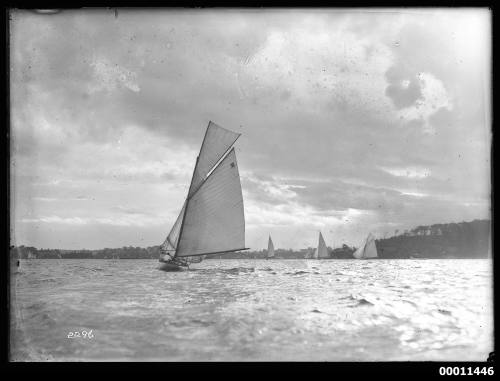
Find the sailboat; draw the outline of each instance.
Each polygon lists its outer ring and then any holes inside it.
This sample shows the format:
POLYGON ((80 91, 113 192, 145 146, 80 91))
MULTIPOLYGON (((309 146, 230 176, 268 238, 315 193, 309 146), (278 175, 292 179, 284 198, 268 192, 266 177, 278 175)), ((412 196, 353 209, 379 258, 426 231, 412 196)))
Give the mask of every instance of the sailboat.
POLYGON ((313 254, 312 258, 315 259, 320 259, 329 258, 329 256, 327 248, 321 232, 319 234, 319 240, 318 245, 313 254))
POLYGON ((274 258, 274 246, 271 237, 269 236, 268 244, 267 259, 274 258))
POLYGON ((370 233, 366 239, 363 245, 359 248, 353 253, 354 258, 359 259, 363 259, 376 258, 378 257, 377 250, 375 242, 375 237, 370 233))
POLYGON ((210 121, 207 127, 194 170, 186 199, 176 220, 168 235, 160 248, 160 264, 159 269, 166 271, 179 271, 189 268, 189 263, 200 262, 202 257, 208 254, 223 253, 245 250, 245 226, 242 191, 234 147, 232 147, 241 134, 226 129, 210 121))

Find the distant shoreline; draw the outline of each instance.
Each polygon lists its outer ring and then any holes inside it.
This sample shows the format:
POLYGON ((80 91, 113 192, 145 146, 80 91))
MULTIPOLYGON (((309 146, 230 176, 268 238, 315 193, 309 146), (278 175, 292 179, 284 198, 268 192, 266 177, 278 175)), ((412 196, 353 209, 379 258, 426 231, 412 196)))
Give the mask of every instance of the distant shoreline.
MULTIPOLYGON (((462 259, 488 258, 492 256, 490 231, 491 227, 490 220, 474 220, 469 222, 442 224, 437 224, 429 226, 419 226, 415 229, 395 232, 401 234, 386 238, 375 239, 379 259, 462 259)), ((137 247, 108 248, 97 250, 84 250, 39 249, 34 247, 18 246, 11 246, 10 251, 11 258, 20 259, 160 259, 160 246, 155 246, 143 248, 137 247)), ((237 252, 207 255, 206 259, 267 259, 267 250, 254 251, 237 252)), ((315 248, 310 247, 299 250, 285 249, 275 249, 275 259, 309 259, 315 248)), ((356 249, 345 244, 338 248, 327 248, 330 258, 321 259, 354 259, 353 254, 356 249)))

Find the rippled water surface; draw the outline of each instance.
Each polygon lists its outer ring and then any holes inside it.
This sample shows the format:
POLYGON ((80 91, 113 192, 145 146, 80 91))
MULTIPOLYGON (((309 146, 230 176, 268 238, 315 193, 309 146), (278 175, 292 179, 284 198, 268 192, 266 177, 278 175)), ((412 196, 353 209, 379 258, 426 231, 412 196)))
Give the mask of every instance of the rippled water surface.
POLYGON ((493 346, 492 272, 490 260, 223 260, 215 259, 193 265, 191 271, 172 273, 159 272, 156 260, 22 260, 20 268, 11 270, 11 358, 15 361, 262 361, 298 360, 323 361, 485 360, 493 346), (67 338, 69 331, 92 330, 93 338, 67 338))

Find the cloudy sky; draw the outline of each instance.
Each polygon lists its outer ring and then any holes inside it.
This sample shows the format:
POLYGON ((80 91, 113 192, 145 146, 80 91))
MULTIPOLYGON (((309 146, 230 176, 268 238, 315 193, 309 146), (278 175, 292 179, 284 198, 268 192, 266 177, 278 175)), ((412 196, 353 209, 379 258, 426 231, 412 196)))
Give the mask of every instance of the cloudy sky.
POLYGON ((266 247, 269 232, 278 248, 300 248, 316 245, 319 229, 329 245, 357 245, 370 231, 379 237, 420 225, 490 217, 490 12, 483 10, 312 9, 304 10, 118 10, 102 10, 42 14, 15 10, 11 15, 11 214, 12 244, 51 248, 94 248, 156 245, 162 243, 182 206, 208 120, 243 134, 235 144, 244 195, 247 246, 257 250, 266 247))

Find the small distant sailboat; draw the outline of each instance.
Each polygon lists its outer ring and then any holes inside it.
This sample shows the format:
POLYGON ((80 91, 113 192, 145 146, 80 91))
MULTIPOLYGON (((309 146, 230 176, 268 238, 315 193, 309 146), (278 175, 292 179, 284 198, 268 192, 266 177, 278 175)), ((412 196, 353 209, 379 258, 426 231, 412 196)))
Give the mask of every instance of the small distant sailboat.
POLYGON ((320 259, 329 258, 328 250, 322 235, 320 231, 319 235, 319 239, 318 246, 315 250, 312 256, 313 259, 320 259))
POLYGON ((159 269, 166 271, 177 271, 188 269, 190 263, 199 263, 206 254, 225 253, 246 250, 245 245, 245 226, 242 191, 234 147, 231 148, 241 134, 226 129, 210 121, 207 127, 194 170, 186 200, 171 230, 164 242, 160 247, 160 264, 159 269))
POLYGON ((269 237, 268 244, 267 259, 274 258, 274 246, 270 235, 269 237))
POLYGON ((376 258, 378 257, 377 250, 375 242, 375 237, 370 233, 366 239, 363 245, 359 248, 353 253, 354 258, 359 259, 363 259, 376 258))

